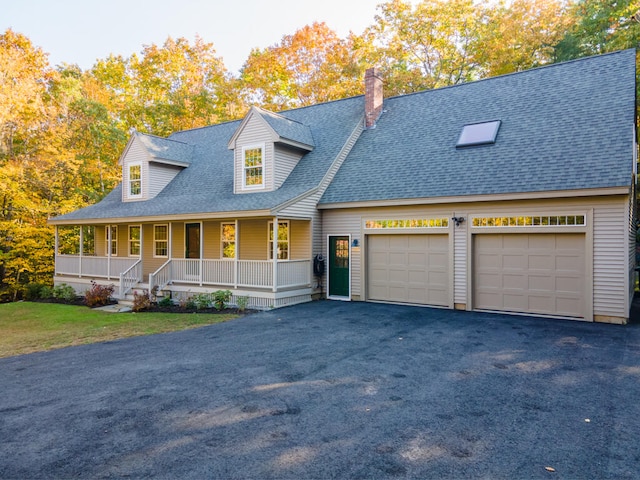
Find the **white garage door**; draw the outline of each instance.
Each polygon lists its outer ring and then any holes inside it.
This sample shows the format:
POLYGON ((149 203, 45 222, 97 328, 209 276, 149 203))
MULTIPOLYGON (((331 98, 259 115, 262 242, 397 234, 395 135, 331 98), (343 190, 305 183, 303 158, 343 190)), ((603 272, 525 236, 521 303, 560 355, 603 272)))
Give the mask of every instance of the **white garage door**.
POLYGON ((474 308, 479 309, 545 314, 574 317, 584 317, 585 281, 585 239, 583 234, 541 234, 495 234, 474 236, 474 308))
POLYGON ((367 261, 368 299, 382 301, 449 306, 449 272, 448 235, 422 235, 369 235, 367 241, 368 257, 367 261))

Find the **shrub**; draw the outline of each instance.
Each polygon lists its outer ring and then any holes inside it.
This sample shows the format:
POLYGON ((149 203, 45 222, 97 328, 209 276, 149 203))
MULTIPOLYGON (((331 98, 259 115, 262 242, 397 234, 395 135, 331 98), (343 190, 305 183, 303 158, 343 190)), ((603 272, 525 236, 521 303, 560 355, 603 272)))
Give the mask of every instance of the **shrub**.
POLYGON ((214 307, 218 310, 222 310, 226 308, 227 304, 231 298, 231 291, 227 290, 218 290, 212 294, 214 307))
POLYGON ((132 308, 133 311, 136 312, 142 311, 148 309, 151 305, 151 301, 149 292, 145 290, 143 293, 134 292, 134 298, 132 308))
POLYGON ((40 283, 30 283, 26 285, 24 292, 24 296, 25 300, 29 300, 30 301, 42 298, 42 289, 48 286, 40 283))
POLYGON ((236 298, 236 303, 238 310, 238 311, 243 312, 245 311, 248 305, 249 297, 247 296, 241 296, 236 298))
POLYGON ((166 296, 157 302, 159 307, 169 307, 173 306, 173 302, 171 298, 167 296, 166 296))
POLYGON ((53 297, 53 290, 50 286, 46 285, 43 285, 40 291, 40 298, 43 299, 49 299, 53 297))
POLYGON ((53 298, 69 303, 75 302, 77 295, 74 288, 66 283, 61 283, 63 284, 56 285, 53 290, 53 298))
POLYGON ((84 302, 87 306, 92 308, 94 307, 107 305, 109 302, 115 289, 115 285, 101 285, 95 282, 96 281, 91 281, 91 288, 85 292, 85 297, 84 302))
POLYGON ((193 296, 192 299, 195 305, 198 310, 203 309, 209 308, 212 303, 212 298, 210 294, 206 293, 201 293, 193 296))

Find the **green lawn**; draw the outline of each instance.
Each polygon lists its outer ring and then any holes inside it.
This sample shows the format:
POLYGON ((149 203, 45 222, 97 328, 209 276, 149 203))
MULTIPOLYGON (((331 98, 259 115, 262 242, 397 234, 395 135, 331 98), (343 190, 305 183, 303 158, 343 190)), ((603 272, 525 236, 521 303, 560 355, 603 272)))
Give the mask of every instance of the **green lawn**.
POLYGON ((138 313, 109 313, 91 310, 87 307, 45 303, 15 302, 0 305, 0 357, 6 357, 15 355, 55 349, 75 345, 94 343, 127 337, 182 330, 226 321, 239 316, 234 314, 183 314, 142 312, 138 313))

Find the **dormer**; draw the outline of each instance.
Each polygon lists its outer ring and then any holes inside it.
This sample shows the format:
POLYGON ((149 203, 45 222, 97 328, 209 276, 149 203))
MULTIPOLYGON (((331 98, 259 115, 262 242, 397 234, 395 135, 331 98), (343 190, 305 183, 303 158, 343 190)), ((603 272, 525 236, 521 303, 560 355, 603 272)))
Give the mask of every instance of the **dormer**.
POLYGON ((122 201, 143 201, 153 198, 164 189, 179 172, 190 165, 193 151, 193 146, 180 142, 150 135, 134 132, 131 137, 119 162, 122 167, 122 177, 123 181, 122 196, 122 201))
POLYGON ((231 138, 228 144, 228 148, 234 151, 234 193, 245 193, 276 190, 281 186, 301 158, 307 153, 313 150, 314 146, 313 138, 309 126, 257 107, 252 107, 231 138))

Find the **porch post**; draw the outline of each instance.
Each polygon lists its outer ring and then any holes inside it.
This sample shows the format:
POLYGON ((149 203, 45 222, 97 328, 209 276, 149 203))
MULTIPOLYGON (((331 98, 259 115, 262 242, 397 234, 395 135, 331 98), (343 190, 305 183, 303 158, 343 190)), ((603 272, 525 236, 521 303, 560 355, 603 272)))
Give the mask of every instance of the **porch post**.
POLYGON ((54 275, 57 274, 57 263, 59 251, 59 234, 58 225, 55 225, 54 230, 54 275))
POLYGON ((277 279, 278 253, 277 249, 278 243, 278 236, 279 232, 278 217, 275 215, 273 224, 272 241, 273 263, 273 285, 272 290, 274 293, 277 292, 277 279))
POLYGON ((234 222, 235 236, 234 267, 234 289, 238 289, 238 279, 239 257, 239 248, 240 244, 239 237, 239 223, 237 217, 234 222))
POLYGON ((172 223, 170 220, 168 223, 168 260, 172 259, 172 223))
POLYGON ((82 262, 83 252, 84 234, 83 236, 84 229, 82 225, 80 227, 80 233, 79 254, 79 277, 82 277, 82 262))
POLYGON ((202 286, 203 284, 203 266, 204 244, 204 223, 202 220, 200 223, 199 235, 200 235, 199 249, 200 247, 199 256, 199 285, 202 286))
POLYGON ((111 257, 112 247, 112 229, 110 224, 106 226, 107 230, 107 249, 108 247, 107 257, 108 261, 107 262, 107 279, 110 280, 111 257))

